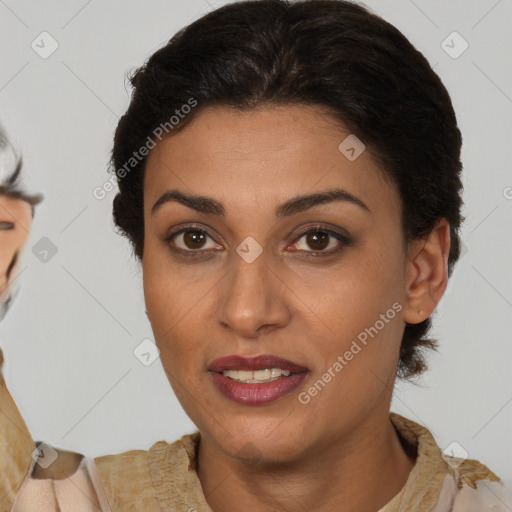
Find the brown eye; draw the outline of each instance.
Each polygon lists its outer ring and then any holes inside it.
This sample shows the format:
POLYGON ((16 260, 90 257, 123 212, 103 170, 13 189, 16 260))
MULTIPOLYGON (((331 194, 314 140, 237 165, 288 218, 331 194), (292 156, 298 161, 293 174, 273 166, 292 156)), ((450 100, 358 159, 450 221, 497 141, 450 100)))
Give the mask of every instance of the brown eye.
POLYGON ((188 230, 183 233, 183 241, 189 249, 201 249, 206 239, 205 232, 197 230, 188 230))
POLYGON ((201 257, 208 256, 208 253, 214 252, 210 249, 222 249, 222 247, 215 243, 210 235, 205 230, 196 228, 195 226, 188 226, 168 235, 165 239, 165 241, 170 247, 172 251, 180 255, 188 257, 201 257), (210 245, 207 244, 210 239, 210 245))
POLYGON ((313 227, 301 233, 292 246, 293 250, 307 254, 311 256, 327 256, 339 252, 351 243, 351 240, 346 236, 328 229, 325 229, 321 227, 313 227))
POLYGON ((311 232, 306 235, 306 243, 314 250, 322 250, 329 245, 328 244, 330 236, 325 232, 319 231, 311 232))

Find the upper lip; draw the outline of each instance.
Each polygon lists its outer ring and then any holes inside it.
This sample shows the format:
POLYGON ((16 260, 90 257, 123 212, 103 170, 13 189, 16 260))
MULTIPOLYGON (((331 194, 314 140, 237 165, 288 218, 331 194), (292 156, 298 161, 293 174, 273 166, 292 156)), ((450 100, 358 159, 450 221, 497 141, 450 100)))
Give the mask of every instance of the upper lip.
POLYGON ((308 371, 308 368, 286 359, 271 355, 266 354, 250 357, 235 355, 230 355, 216 359, 209 364, 208 370, 215 372, 221 372, 225 370, 242 370, 253 371, 271 368, 278 368, 289 371, 292 373, 299 373, 308 371))

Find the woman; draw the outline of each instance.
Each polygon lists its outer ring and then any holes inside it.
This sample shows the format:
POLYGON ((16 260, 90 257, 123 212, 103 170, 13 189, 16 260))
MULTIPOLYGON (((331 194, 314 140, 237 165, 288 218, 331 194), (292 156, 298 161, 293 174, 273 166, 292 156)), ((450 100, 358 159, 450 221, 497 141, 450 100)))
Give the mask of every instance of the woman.
POLYGON ((264 0, 234 3, 215 10, 179 32, 133 76, 133 98, 115 133, 112 162, 120 190, 114 201, 114 218, 142 263, 146 307, 165 372, 178 399, 199 430, 172 443, 161 441, 149 448, 94 459, 112 511, 185 510, 203 512, 236 510, 410 511, 488 510, 502 502, 498 476, 477 460, 443 456, 430 431, 411 420, 389 412, 394 380, 413 378, 427 369, 423 351, 437 346, 428 336, 432 316, 460 253, 461 197, 461 138, 449 94, 424 57, 390 24, 358 5, 339 0, 294 2, 264 0))
POLYGON ((132 76, 133 98, 116 131, 112 159, 120 190, 114 201, 114 220, 129 239, 142 265, 147 312, 169 382, 198 431, 171 444, 159 442, 150 449, 95 459, 113 510, 276 510, 416 511, 461 509, 467 495, 477 504, 473 489, 500 479, 480 461, 443 456, 428 429, 389 411, 395 377, 409 379, 427 369, 422 349, 435 348, 436 342, 427 337, 432 317, 460 251, 461 199, 461 138, 449 94, 428 63, 397 29, 361 6, 343 1, 288 2, 275 0, 229 4, 185 27, 132 76))

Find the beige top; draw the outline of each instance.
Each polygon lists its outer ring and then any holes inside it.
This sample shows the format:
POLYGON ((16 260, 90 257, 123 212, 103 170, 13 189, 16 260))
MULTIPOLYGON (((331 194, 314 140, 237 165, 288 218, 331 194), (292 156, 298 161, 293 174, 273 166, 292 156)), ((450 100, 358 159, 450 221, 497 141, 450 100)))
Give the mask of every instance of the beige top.
MULTIPOLYGON (((122 512, 143 511, 147 512, 180 511, 212 512, 204 496, 196 471, 196 452, 201 434, 197 431, 170 444, 163 441, 155 443, 148 451, 134 450, 119 454, 99 457, 95 460, 112 512, 122 512)), ((416 462, 403 489, 378 512, 430 512, 436 507, 435 512, 451 512, 455 496, 463 486, 474 489, 478 480, 489 482, 502 482, 499 478, 482 463, 470 459, 464 460, 443 455, 429 430, 411 420, 391 412, 390 419, 405 444, 416 458, 416 462), (436 508, 442 490, 443 498, 436 508)))
POLYGON ((2 374, 3 354, 0 348, 0 512, 10 512, 16 495, 32 462, 31 456, 34 446, 32 439, 26 425, 15 404, 7 388, 2 374))

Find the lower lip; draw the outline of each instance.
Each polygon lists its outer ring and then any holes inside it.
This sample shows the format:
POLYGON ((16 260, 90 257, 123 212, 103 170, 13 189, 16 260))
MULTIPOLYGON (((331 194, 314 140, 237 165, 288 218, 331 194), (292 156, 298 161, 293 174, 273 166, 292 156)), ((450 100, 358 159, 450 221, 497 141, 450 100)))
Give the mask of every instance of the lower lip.
POLYGON ((238 403, 249 405, 259 405, 273 402, 293 392, 300 386, 307 376, 308 372, 298 373, 269 382, 263 383, 246 383, 238 382, 217 372, 210 372, 217 388, 224 396, 238 403))

